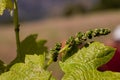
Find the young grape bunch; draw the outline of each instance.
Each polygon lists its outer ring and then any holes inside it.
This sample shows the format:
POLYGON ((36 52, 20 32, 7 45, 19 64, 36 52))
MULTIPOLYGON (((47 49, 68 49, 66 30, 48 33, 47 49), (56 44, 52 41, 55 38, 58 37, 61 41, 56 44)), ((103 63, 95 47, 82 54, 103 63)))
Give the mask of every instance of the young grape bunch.
POLYGON ((101 36, 106 35, 110 33, 110 30, 108 29, 101 28, 99 29, 90 30, 84 33, 80 32, 75 35, 77 36, 72 36, 64 43, 60 44, 60 43, 55 45, 55 46, 52 50, 51 48, 50 54, 52 55, 52 59, 50 60, 57 61, 57 58, 59 54, 61 56, 61 60, 64 61, 71 56, 80 48, 82 47, 80 46, 86 46, 86 43, 91 43, 86 41, 89 39, 93 39, 92 38, 101 36))

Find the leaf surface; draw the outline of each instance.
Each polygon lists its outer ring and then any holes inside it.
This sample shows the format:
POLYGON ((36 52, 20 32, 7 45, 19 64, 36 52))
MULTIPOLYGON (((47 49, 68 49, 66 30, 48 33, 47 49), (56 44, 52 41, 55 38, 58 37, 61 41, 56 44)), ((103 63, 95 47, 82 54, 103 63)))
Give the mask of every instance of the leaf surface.
POLYGON ((42 55, 38 55, 34 54, 35 55, 26 55, 25 59, 25 63, 17 63, 10 68, 10 71, 6 72, 2 74, 1 73, 0 80, 56 80, 52 77, 51 73, 43 69, 44 64, 43 63, 44 59, 45 61, 44 57, 46 56, 42 55))
POLYGON ((0 60, 0 74, 3 73, 6 67, 3 61, 0 60))
POLYGON ((31 35, 24 39, 21 43, 20 48, 21 52, 21 56, 17 56, 17 58, 12 62, 12 66, 10 66, 10 70, 6 72, 1 74, 0 79, 1 80, 55 80, 52 76, 50 72, 45 69, 44 70, 45 64, 45 53, 47 53, 47 47, 44 46, 44 45, 46 42, 46 40, 41 40, 38 42, 36 41, 37 35, 35 34, 33 35, 31 35))
POLYGON ((35 54, 40 55, 44 55, 45 52, 47 54, 48 51, 46 46, 44 46, 47 41, 45 40, 36 41, 37 37, 37 34, 34 34, 30 35, 23 40, 20 44, 20 49, 19 47, 20 51, 20 57, 19 54, 15 60, 15 62, 24 62, 25 60, 25 55, 34 55, 35 54))
POLYGON ((97 70, 98 67, 106 63, 113 57, 115 50, 116 49, 106 46, 105 46, 101 43, 97 42, 93 42, 95 43, 91 43, 88 47, 83 47, 82 49, 77 51, 74 55, 70 57, 63 62, 59 62, 61 68, 65 74, 63 78, 61 79, 64 80, 120 80, 120 73, 116 72, 107 71, 105 72, 101 72, 97 70))
POLYGON ((3 14, 5 9, 7 9, 12 10, 13 8, 13 4, 12 0, 0 0, 0 15, 2 15, 3 14))

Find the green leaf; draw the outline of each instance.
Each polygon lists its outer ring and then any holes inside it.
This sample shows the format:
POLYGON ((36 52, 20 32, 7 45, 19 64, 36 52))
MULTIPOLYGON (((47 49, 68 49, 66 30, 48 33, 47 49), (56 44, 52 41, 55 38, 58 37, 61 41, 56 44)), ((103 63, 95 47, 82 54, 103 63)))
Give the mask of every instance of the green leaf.
POLYGON ((41 40, 37 42, 36 40, 37 38, 37 34, 32 34, 34 35, 31 35, 26 38, 21 42, 20 47, 21 54, 24 54, 22 55, 27 54, 44 54, 42 53, 47 52, 47 47, 44 46, 47 41, 45 40, 41 40))
POLYGON ((6 67, 3 61, 0 60, 0 74, 3 73, 6 67))
POLYGON ((13 8, 13 4, 12 0, 0 0, 0 15, 2 15, 5 9, 12 10, 13 8))
POLYGON ((35 55, 33 54, 40 55, 44 55, 45 52, 47 55, 48 50, 47 52, 47 48, 48 47, 44 46, 46 42, 46 40, 41 40, 37 42, 36 40, 37 38, 37 34, 33 34, 29 36, 24 39, 20 44, 20 48, 18 49, 20 49, 20 53, 16 55, 18 56, 7 66, 7 70, 9 70, 10 67, 16 63, 23 62, 25 62, 25 56, 28 55, 35 55))
POLYGON ((91 43, 88 47, 84 47, 80 50, 79 50, 73 55, 67 59, 63 62, 58 63, 60 64, 60 66, 65 74, 63 78, 61 79, 64 80, 120 80, 120 73, 108 71, 102 72, 98 71, 97 68, 102 65, 106 63, 113 57, 115 50, 116 49, 106 46, 105 46, 102 44, 98 42, 95 42, 91 43))
POLYGON ((39 55, 33 54, 35 55, 26 55, 25 58, 25 63, 17 63, 10 68, 10 71, 6 72, 2 74, 1 73, 0 80, 56 80, 52 77, 51 73, 43 69, 43 67, 45 63, 44 64, 45 60, 45 56, 43 55, 39 55))
POLYGON ((48 53, 48 48, 45 46, 44 46, 47 41, 45 40, 39 40, 37 43, 39 49, 41 53, 45 53, 43 52, 48 53))
POLYGON ((46 42, 46 40, 41 40, 37 42, 36 40, 37 36, 38 35, 34 34, 32 35, 31 35, 24 39, 20 44, 20 49, 21 53, 19 57, 19 54, 16 59, 12 62, 9 68, 10 68, 9 71, 6 72, 1 74, 0 79, 1 80, 55 80, 52 76, 52 74, 45 69, 43 68, 47 65, 45 64, 46 60, 45 62, 46 55, 45 55, 47 52, 47 48, 48 47, 44 46, 46 42))
POLYGON ((29 55, 37 54, 38 55, 43 54, 48 52, 47 49, 47 48, 48 47, 44 46, 47 41, 45 40, 41 40, 37 42, 36 40, 37 38, 37 34, 32 34, 34 35, 31 35, 25 38, 20 44, 20 49, 19 47, 20 51, 20 56, 18 53, 17 57, 13 62, 13 63, 20 62, 24 62, 25 56, 26 55, 30 54, 29 55))

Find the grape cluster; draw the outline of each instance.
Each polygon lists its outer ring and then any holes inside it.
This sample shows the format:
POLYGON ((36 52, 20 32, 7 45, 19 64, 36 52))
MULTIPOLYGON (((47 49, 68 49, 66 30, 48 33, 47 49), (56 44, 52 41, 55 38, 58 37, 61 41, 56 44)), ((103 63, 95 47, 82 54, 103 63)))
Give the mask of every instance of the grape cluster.
POLYGON ((82 33, 82 32, 77 33, 77 36, 76 34, 74 41, 75 39, 76 44, 80 44, 88 39, 92 39, 94 37, 98 37, 104 35, 106 35, 110 33, 110 31, 111 30, 102 28, 100 29, 96 29, 87 31, 86 33, 82 33))
POLYGON ((90 30, 84 33, 81 32, 77 33, 75 37, 71 36, 66 42, 65 46, 62 48, 61 49, 62 45, 61 43, 57 43, 53 49, 51 49, 50 54, 52 54, 52 59, 53 61, 57 61, 57 56, 58 58, 59 53, 63 53, 64 54, 63 57, 66 56, 68 51, 72 51, 70 50, 74 48, 73 47, 77 48, 74 46, 78 46, 85 42, 87 39, 92 39, 94 37, 98 37, 104 35, 106 35, 110 33, 110 30, 108 29, 101 28, 99 29, 90 30))
POLYGON ((57 61, 57 58, 62 45, 61 43, 56 43, 55 47, 54 48, 50 50, 50 54, 52 54, 52 59, 53 61, 57 61))

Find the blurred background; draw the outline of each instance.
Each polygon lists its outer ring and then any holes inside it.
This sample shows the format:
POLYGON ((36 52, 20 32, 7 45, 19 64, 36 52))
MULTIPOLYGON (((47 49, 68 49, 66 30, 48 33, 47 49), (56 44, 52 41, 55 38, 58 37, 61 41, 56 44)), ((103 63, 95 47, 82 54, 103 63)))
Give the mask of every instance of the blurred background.
MULTIPOLYGON (((27 36, 30 34, 32 34, 36 33, 39 35, 38 38, 39 39, 44 39, 48 40, 47 44, 45 45, 49 47, 49 50, 52 46, 53 47, 56 42, 60 42, 64 41, 69 38, 68 37, 76 34, 77 32, 82 31, 82 32, 88 30, 88 29, 101 28, 108 28, 112 30, 118 25, 120 25, 120 0, 18 0, 19 11, 20 25, 21 25, 20 30, 20 39, 22 40, 27 36)), ((1 59, 6 63, 8 63, 15 58, 16 54, 15 36, 14 32, 14 28, 12 22, 12 17, 10 16, 8 11, 5 11, 4 15, 2 16, 0 16, 0 59, 1 59)), ((102 42, 106 41, 113 38, 112 37, 111 34, 105 37, 97 38, 95 40, 102 42)), ((55 75, 56 73, 53 74, 58 77, 60 77, 63 75, 55 75)), ((59 71, 61 71, 58 69, 54 69, 59 71)), ((54 64, 52 65, 56 65, 57 66, 58 65, 54 64)))

